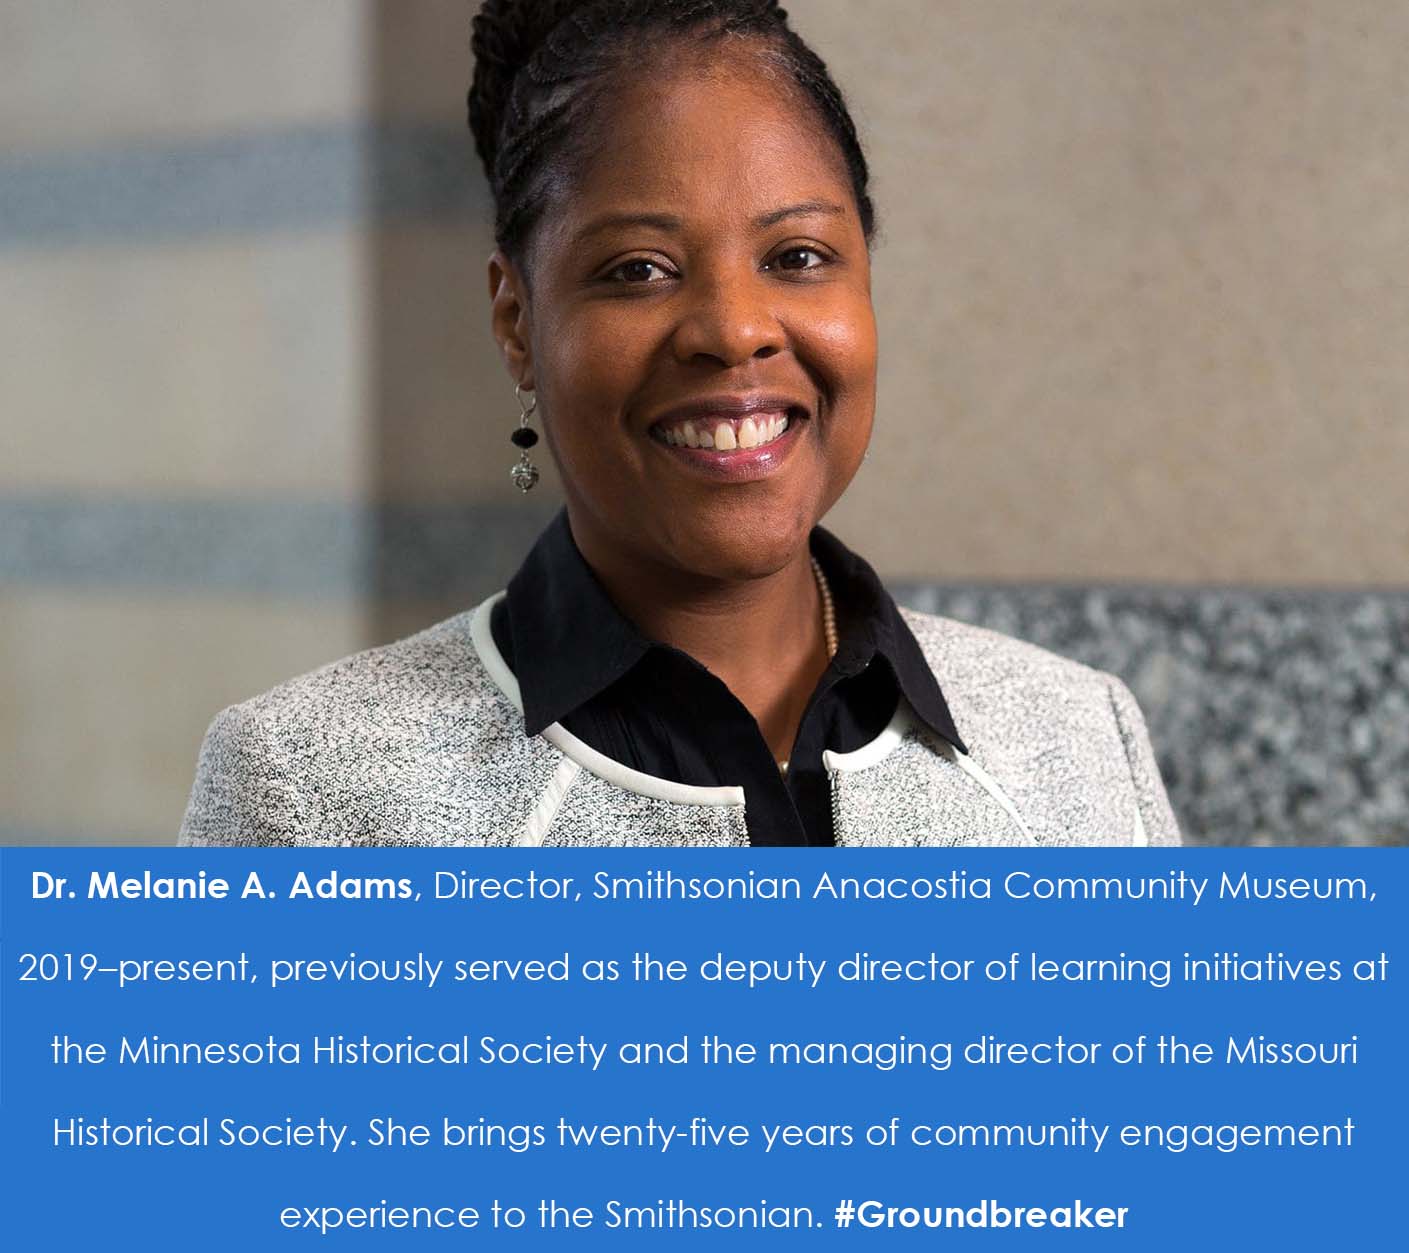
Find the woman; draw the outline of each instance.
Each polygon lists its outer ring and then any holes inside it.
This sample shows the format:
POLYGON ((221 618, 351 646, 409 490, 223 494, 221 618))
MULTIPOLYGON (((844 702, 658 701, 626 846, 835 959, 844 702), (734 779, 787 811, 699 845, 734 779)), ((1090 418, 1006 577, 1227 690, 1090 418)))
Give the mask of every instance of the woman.
POLYGON ((379 842, 598 845, 1177 843, 1177 831, 1136 703, 1120 680, 981 629, 898 609, 865 563, 817 525, 856 474, 871 434, 878 358, 868 259, 874 224, 865 161, 843 99, 823 65, 766 0, 487 0, 475 21, 471 125, 495 195, 497 249, 488 265, 492 328, 520 404, 514 481, 531 490, 539 421, 563 479, 567 504, 501 596, 410 639, 345 660, 220 714, 208 733, 182 835, 187 843, 379 842))

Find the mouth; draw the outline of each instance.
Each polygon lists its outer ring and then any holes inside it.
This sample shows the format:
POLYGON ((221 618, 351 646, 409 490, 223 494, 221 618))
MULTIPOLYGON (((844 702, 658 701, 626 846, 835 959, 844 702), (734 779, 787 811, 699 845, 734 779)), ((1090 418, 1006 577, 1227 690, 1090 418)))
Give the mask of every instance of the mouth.
POLYGON ((671 447, 727 452, 767 447, 782 438, 790 428, 793 420, 787 411, 755 413, 743 418, 706 417, 657 424, 650 429, 652 437, 671 447))
POLYGON ((678 408, 655 422, 649 429, 649 438, 679 464, 713 478, 744 482, 764 477, 778 469, 799 439, 811 416, 807 407, 789 398, 772 396, 736 397, 722 396, 678 408))

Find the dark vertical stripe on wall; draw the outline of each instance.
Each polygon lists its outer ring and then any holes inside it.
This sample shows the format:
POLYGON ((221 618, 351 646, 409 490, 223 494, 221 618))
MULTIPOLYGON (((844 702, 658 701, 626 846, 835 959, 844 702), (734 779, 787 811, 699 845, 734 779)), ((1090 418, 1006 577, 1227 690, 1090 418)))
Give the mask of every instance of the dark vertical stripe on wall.
MULTIPOLYGON (((507 450, 504 427, 494 427, 495 399, 510 413, 513 389, 491 356, 483 255, 441 250, 443 241, 428 238, 407 252, 407 239, 389 231, 370 238, 366 393, 369 401, 370 496, 374 499, 413 499, 440 480, 443 466, 507 450)), ((472 67, 468 49, 472 6, 455 12, 443 8, 432 15, 395 0, 373 0, 369 7, 368 111, 374 116, 397 116, 408 99, 426 99, 429 73, 439 74, 432 94, 456 110, 461 174, 486 206, 489 194, 463 111, 472 67), (446 58, 438 54, 447 38, 463 40, 464 57, 446 58)), ((473 546, 507 581, 551 506, 543 489, 520 510, 503 513, 503 527, 457 526, 447 518, 424 526, 405 513, 379 513, 371 627, 377 639, 397 634, 399 619, 394 606, 410 588, 441 584, 473 546), (511 528, 519 538, 511 553, 496 538, 484 549, 488 535, 505 535, 511 528)), ((420 187, 434 184, 429 172, 439 166, 436 152, 402 148, 413 157, 409 172, 398 169, 389 157, 368 170, 377 198, 391 197, 407 172, 420 187)), ((448 609, 454 602, 442 597, 436 603, 448 609)))

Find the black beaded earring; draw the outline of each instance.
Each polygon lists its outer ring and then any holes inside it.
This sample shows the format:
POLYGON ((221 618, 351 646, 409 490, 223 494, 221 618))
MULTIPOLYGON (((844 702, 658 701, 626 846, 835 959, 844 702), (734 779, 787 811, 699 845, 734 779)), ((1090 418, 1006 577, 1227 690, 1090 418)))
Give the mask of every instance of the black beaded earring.
POLYGON ((529 425, 530 418, 537 408, 536 394, 531 394, 529 402, 525 403, 522 386, 516 384, 515 395, 521 410, 520 425, 511 433, 511 441, 520 451, 519 461, 510 469, 513 482, 525 493, 531 490, 539 480, 539 471, 529 458, 529 450, 538 443, 538 434, 529 425))

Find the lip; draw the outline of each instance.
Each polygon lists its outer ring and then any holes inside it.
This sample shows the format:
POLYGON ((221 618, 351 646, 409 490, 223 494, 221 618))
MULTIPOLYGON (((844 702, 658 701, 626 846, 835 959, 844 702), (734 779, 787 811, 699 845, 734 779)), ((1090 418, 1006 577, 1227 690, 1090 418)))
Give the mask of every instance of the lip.
POLYGON ((648 429, 650 442, 684 468, 717 481, 748 482, 767 477, 779 469, 796 446, 812 416, 811 408, 797 397, 779 393, 749 393, 745 394, 722 394, 700 398, 671 408, 655 417, 648 429), (788 429, 778 438, 765 445, 724 451, 674 446, 658 436, 659 428, 683 424, 686 420, 699 423, 711 420, 737 422, 758 414, 781 414, 788 418, 788 429))

